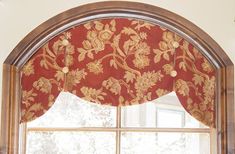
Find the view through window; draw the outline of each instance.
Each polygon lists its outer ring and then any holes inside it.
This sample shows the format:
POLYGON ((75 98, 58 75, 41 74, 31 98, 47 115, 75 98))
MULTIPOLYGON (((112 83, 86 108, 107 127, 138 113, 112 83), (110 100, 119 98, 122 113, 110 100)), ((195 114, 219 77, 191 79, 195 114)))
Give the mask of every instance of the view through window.
POLYGON ((42 116, 31 122, 27 122, 26 143, 26 153, 29 154, 183 154, 210 154, 210 144, 211 133, 210 129, 196 120, 187 113, 181 105, 174 92, 150 102, 139 105, 135 105, 123 107, 115 107, 91 103, 81 99, 67 92, 62 92, 56 100, 54 105, 42 116))

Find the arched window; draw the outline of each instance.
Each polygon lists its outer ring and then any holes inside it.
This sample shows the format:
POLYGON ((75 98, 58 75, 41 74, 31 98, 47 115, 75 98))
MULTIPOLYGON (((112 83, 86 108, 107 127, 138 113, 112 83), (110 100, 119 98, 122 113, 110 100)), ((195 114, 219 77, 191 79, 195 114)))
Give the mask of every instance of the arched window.
POLYGON ((145 103, 170 92, 175 91, 181 103, 187 112, 200 121, 212 128, 216 134, 214 140, 217 145, 216 153, 234 153, 234 103, 233 74, 233 64, 224 52, 210 37, 197 27, 188 21, 172 13, 157 7, 139 3, 123 2, 103 2, 78 7, 65 12, 47 21, 34 30, 17 46, 4 63, 2 116, 1 123, 1 153, 19 153, 20 137, 24 132, 24 122, 30 121, 44 114, 53 104, 60 91, 68 91, 94 103, 107 104, 114 106, 124 106, 145 103))

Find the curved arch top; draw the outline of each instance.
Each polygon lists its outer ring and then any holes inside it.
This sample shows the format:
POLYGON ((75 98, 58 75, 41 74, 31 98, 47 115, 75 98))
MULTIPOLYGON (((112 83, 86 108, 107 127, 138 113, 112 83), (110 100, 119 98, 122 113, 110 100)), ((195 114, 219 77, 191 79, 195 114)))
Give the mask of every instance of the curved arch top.
MULTIPOLYGON (((39 26, 31 32, 17 45, 4 62, 3 79, 3 88, 5 89, 3 92, 3 108, 8 108, 8 110, 2 110, 2 121, 10 121, 2 124, 1 134, 1 148, 10 153, 18 153, 18 137, 20 122, 20 106, 23 95, 23 92, 21 88, 21 83, 27 82, 27 77, 25 81, 21 80, 22 74, 21 72, 28 63, 27 62, 36 55, 37 51, 41 50, 46 43, 57 37, 57 35, 72 28, 86 23, 92 21, 110 18, 131 18, 148 22, 166 28, 170 31, 180 36, 198 50, 213 66, 215 74, 210 74, 209 81, 215 75, 215 88, 215 109, 215 122, 218 141, 218 153, 231 153, 235 151, 235 137, 233 132, 235 128, 234 116, 234 81, 230 78, 234 79, 233 75, 233 64, 226 54, 216 42, 207 34, 191 22, 173 13, 158 7, 142 3, 119 1, 108 1, 84 5, 66 11, 50 19, 39 26)), ((176 91, 183 87, 178 85, 186 84, 180 80, 177 87, 177 81, 173 81, 172 78, 168 78, 172 81, 172 87, 176 91)), ((184 97, 180 97, 181 101, 191 101, 184 98, 184 97)), ((168 58, 174 61, 174 54, 168 58)), ((184 95, 180 91, 178 95, 184 95)), ((177 72, 182 71, 182 69, 178 69, 177 72)), ((200 86, 199 90, 204 90, 200 86)), ((183 73, 181 72, 181 77, 183 77, 183 73)), ((180 43, 183 47, 183 42, 180 43)), ((190 51, 193 51, 192 46, 190 51)), ((54 86, 52 89, 56 89, 54 86)))
POLYGON ((71 9, 60 14, 54 17, 43 23, 25 37, 14 49, 7 58, 4 63, 14 65, 21 68, 28 59, 24 57, 30 57, 40 46, 53 37, 59 33, 77 24, 93 19, 111 16, 121 17, 124 16, 129 16, 138 18, 142 19, 144 17, 146 21, 158 23, 161 25, 164 25, 171 30, 180 33, 186 37, 194 44, 203 51, 206 56, 210 56, 214 61, 211 62, 219 67, 223 67, 225 65, 233 65, 232 61, 228 57, 222 49, 211 37, 198 27, 191 22, 184 18, 171 12, 166 10, 159 7, 146 4, 134 2, 114 1, 110 2, 100 2, 84 5, 71 9), (19 50, 23 50, 23 52, 19 52, 19 50))

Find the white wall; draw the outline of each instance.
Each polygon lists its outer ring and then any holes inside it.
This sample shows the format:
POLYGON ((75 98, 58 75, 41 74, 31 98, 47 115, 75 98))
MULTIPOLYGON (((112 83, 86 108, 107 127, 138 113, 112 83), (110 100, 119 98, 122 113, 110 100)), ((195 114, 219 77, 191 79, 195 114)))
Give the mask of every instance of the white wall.
MULTIPOLYGON (((50 18, 64 11, 77 6, 88 3, 101 1, 99 0, 32 0, 0 0, 0 62, 1 64, 5 60, 8 55, 13 49, 26 35, 40 24, 50 18)), ((138 0, 138 2, 143 2, 158 6, 166 9, 176 13, 191 21, 208 33, 226 52, 229 56, 231 60, 235 63, 235 0, 224 0, 226 1, 218 0, 143 0, 138 0)), ((0 80, 1 82, 2 72, 2 66, 0 63, 0 80)), ((1 88, 0 89, 1 94, 1 88)))

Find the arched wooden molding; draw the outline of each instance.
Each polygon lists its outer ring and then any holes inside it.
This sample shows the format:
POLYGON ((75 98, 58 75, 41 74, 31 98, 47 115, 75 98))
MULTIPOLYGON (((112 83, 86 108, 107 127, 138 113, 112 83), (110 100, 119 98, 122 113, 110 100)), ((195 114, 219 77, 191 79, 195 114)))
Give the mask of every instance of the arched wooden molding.
POLYGON ((216 75, 217 79, 216 84, 216 113, 217 137, 218 141, 217 150, 218 153, 234 153, 235 149, 234 134, 234 83, 233 70, 234 70, 232 62, 218 44, 204 32, 192 23, 181 17, 163 9, 153 6, 145 4, 129 2, 113 2, 104 2, 85 5, 69 10, 54 17, 41 25, 25 37, 10 54, 4 63, 3 74, 3 90, 2 117, 0 149, 1 153, 18 153, 19 139, 19 125, 21 92, 20 89, 20 71, 24 65, 37 50, 46 42, 59 33, 73 26, 93 19, 111 17, 130 17, 143 19, 147 21, 157 23, 179 34, 199 49, 202 54, 209 59, 216 69, 216 75))

